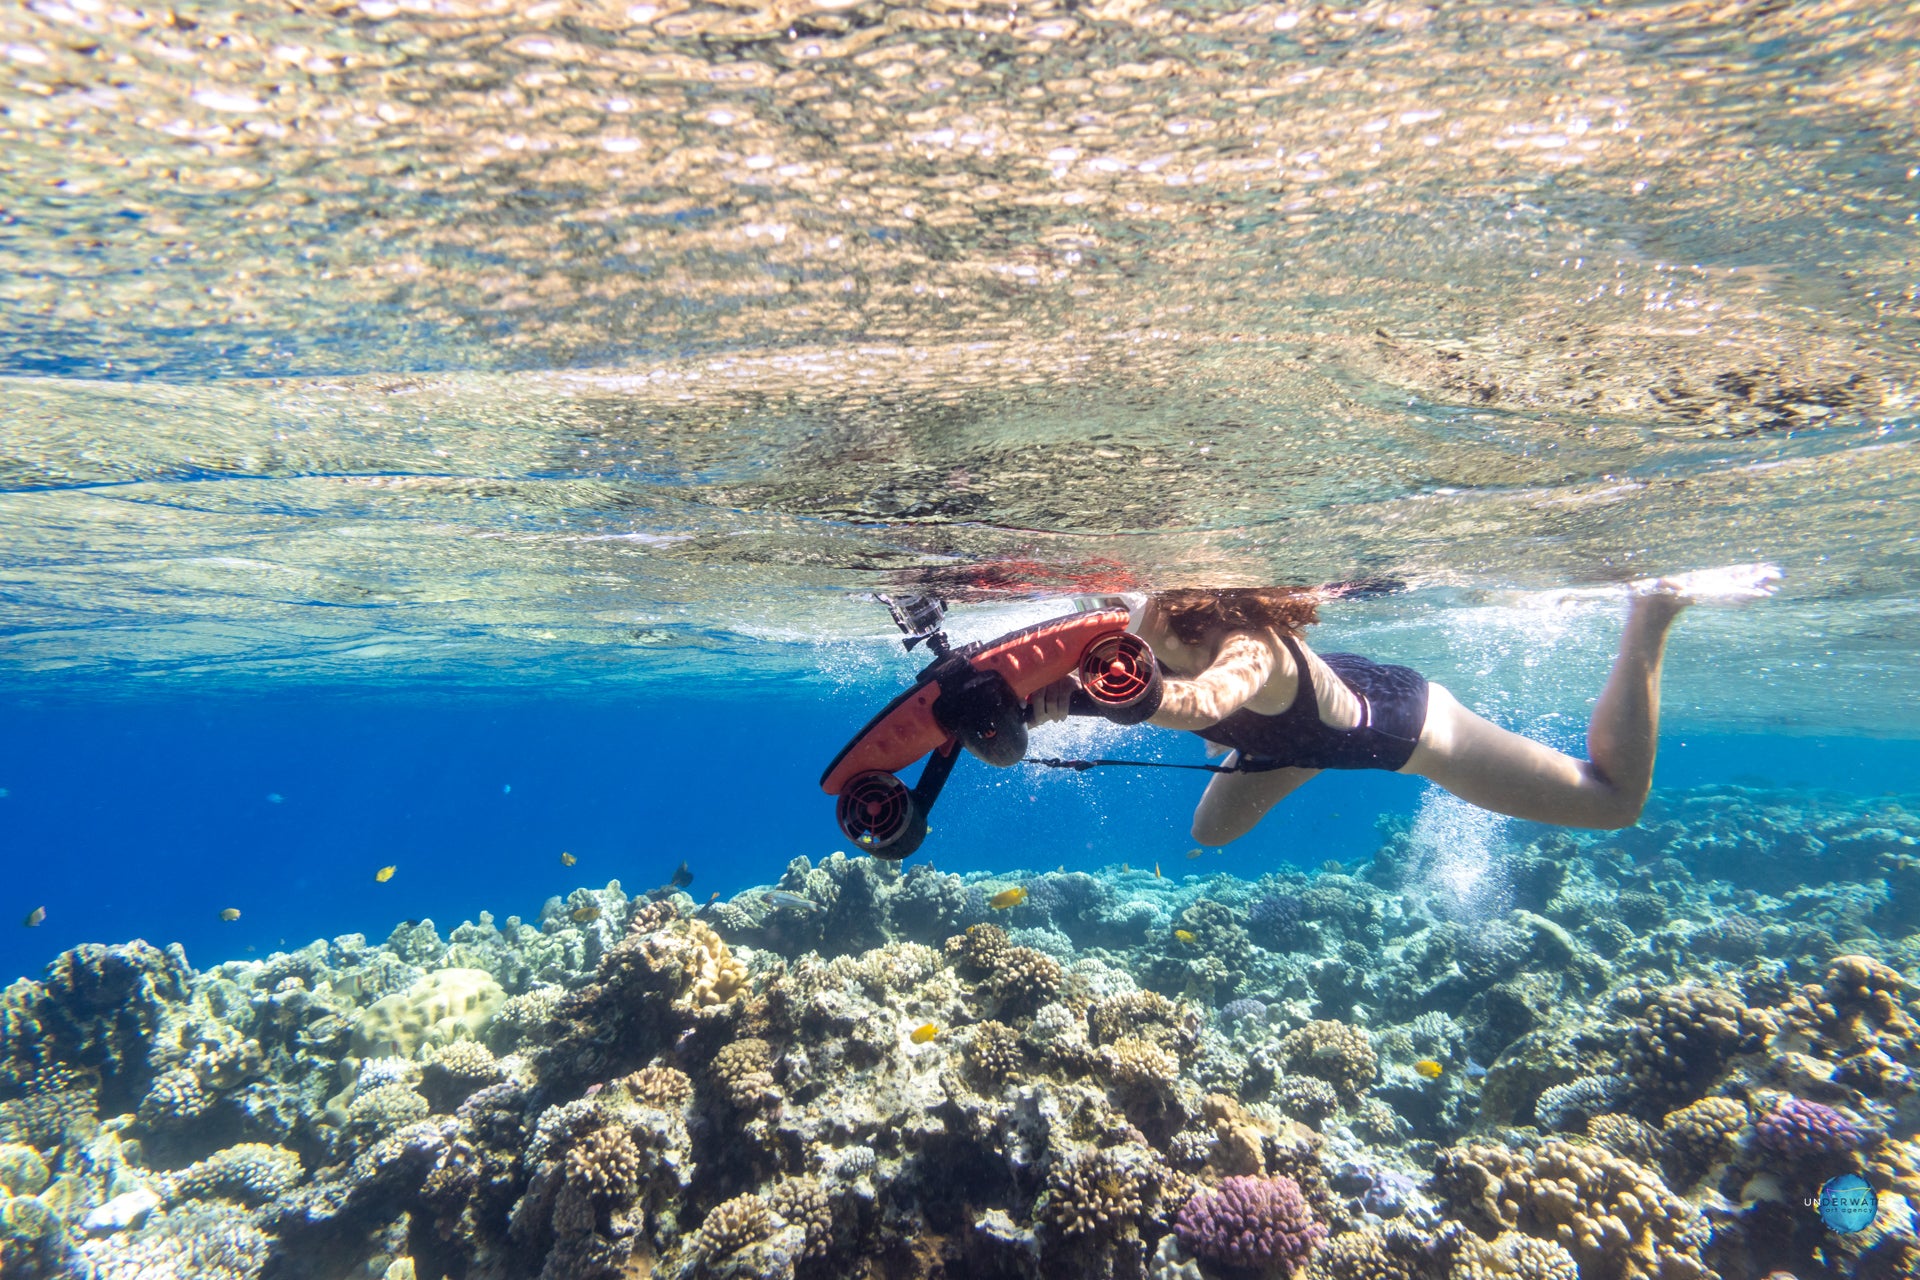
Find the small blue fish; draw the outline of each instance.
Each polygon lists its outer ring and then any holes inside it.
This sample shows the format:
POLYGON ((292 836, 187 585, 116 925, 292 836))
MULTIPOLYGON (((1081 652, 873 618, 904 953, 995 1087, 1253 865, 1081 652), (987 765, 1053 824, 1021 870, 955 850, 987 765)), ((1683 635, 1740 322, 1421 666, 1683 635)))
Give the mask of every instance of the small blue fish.
POLYGON ((788 908, 805 912, 820 912, 825 910, 824 906, 816 901, 796 893, 776 889, 763 891, 762 896, 769 904, 777 908, 788 908))
POLYGON ((1470 1057, 1466 1061, 1464 1071, 1468 1078, 1477 1080, 1485 1077, 1489 1070, 1470 1057))

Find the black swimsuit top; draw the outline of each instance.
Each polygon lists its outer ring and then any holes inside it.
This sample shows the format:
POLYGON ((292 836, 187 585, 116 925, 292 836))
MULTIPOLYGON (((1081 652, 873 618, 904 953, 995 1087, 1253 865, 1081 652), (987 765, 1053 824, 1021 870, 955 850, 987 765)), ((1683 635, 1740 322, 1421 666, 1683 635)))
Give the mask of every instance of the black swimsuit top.
POLYGON ((1426 678, 1409 667, 1376 663, 1356 654, 1330 653, 1320 657, 1357 696, 1363 709, 1360 723, 1352 729, 1335 728, 1322 721, 1310 663, 1294 637, 1280 636, 1295 661, 1299 680, 1297 695, 1283 712, 1268 716, 1243 707, 1212 726, 1194 731, 1202 738, 1238 750, 1241 763, 1266 768, 1295 767, 1317 769, 1399 769, 1408 763, 1426 719, 1428 692, 1426 678))

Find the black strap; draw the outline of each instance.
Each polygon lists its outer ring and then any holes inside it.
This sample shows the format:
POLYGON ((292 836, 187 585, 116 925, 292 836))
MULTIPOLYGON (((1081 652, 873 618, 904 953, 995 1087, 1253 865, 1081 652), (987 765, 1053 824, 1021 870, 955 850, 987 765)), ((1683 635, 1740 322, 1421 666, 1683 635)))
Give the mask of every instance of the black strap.
POLYGON ((1066 759, 1054 757, 1024 759, 1020 763, 1050 768, 1084 771, 1094 767, 1114 766, 1127 767, 1153 767, 1202 771, 1218 774, 1253 773, 1272 771, 1286 766, 1278 761, 1262 757, 1255 757, 1237 760, 1233 765, 1215 765, 1111 759, 1066 759))

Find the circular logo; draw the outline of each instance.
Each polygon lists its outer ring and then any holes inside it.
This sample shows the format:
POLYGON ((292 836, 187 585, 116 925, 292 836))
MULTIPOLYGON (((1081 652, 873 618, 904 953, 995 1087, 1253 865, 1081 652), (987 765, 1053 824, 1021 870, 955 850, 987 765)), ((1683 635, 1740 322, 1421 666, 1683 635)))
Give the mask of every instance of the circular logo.
POLYGON ((1877 1192, 1859 1175, 1849 1173, 1832 1178, 1821 1186, 1818 1204, 1820 1216, 1827 1227, 1837 1233, 1845 1234, 1857 1232, 1872 1224, 1877 1215, 1877 1192))

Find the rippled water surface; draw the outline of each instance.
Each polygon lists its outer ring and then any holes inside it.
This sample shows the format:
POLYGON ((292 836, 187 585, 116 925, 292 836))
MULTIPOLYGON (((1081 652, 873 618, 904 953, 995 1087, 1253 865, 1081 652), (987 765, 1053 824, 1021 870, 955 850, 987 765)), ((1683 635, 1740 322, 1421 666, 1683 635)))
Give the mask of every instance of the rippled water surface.
POLYGON ((76 0, 0 11, 1 665, 16 674, 542 681, 805 670, 824 641, 877 634, 862 592, 931 583, 958 599, 1128 585, 1396 578, 1408 591, 1330 614, 1343 643, 1444 670, 1462 690, 1588 687, 1612 643, 1613 598, 1586 590, 1658 570, 1764 558, 1788 568, 1789 590, 1764 607, 1692 617, 1673 661, 1674 705, 1703 720, 1914 733, 1915 475, 1918 21, 1904 4, 1086 4, 292 3, 136 8, 76 0))

